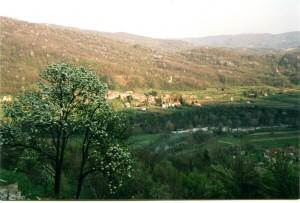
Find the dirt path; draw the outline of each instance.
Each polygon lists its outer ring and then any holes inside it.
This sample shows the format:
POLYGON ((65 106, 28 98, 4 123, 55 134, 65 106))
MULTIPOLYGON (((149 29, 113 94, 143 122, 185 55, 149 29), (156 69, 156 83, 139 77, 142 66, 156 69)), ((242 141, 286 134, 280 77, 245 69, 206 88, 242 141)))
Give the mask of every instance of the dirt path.
POLYGON ((284 139, 295 138, 299 138, 300 136, 298 135, 299 136, 295 136, 283 137, 273 138, 269 138, 255 139, 249 141, 256 142, 268 140, 279 140, 284 139))

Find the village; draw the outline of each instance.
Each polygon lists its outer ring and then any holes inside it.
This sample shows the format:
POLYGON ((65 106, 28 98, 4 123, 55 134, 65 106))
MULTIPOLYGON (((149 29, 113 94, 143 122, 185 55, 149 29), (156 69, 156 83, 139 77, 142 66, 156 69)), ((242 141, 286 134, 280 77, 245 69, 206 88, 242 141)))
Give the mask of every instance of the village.
MULTIPOLYGON (((120 92, 118 91, 108 91, 107 95, 107 99, 110 100, 115 100, 113 99, 121 100, 124 108, 137 107, 159 106, 163 108, 176 107, 181 106, 184 102, 184 98, 183 100, 182 96, 167 94, 160 96, 149 94, 138 93, 131 91, 120 92)), ((9 95, 6 95, 2 97, 1 102, 10 102, 13 100, 13 96, 9 95)), ((146 108, 139 108, 142 110, 146 110, 146 108)))
POLYGON ((154 91, 148 94, 139 93, 132 91, 118 92, 120 91, 108 91, 108 92, 107 96, 108 100, 118 99, 122 101, 125 108, 136 107, 142 107, 139 109, 144 110, 149 106, 159 106, 163 108, 176 107, 180 106, 185 102, 182 96, 180 95, 163 94, 162 96, 158 96, 157 92, 154 91))
POLYGON ((229 94, 222 92, 217 93, 213 94, 206 94, 196 95, 193 93, 176 93, 178 92, 169 93, 171 92, 158 94, 157 92, 153 90, 149 93, 143 93, 131 91, 125 91, 123 92, 119 91, 109 90, 107 94, 107 100, 119 100, 123 102, 123 108, 138 108, 145 111, 148 107, 153 106, 160 107, 165 109, 175 107, 179 107, 183 105, 189 105, 197 107, 201 107, 204 103, 215 102, 230 102, 250 104, 251 103, 255 103, 254 100, 258 97, 267 97, 270 95, 262 91, 261 92, 255 91, 245 91, 241 93, 236 94, 229 94))
MULTIPOLYGON (((251 100, 257 97, 255 93, 250 92, 245 94, 245 91, 242 96, 249 99, 243 100, 238 100, 236 95, 222 94, 216 94, 212 96, 208 95, 198 96, 194 94, 186 93, 188 94, 172 93, 161 93, 160 95, 155 91, 153 90, 148 93, 133 92, 132 90, 128 91, 122 91, 108 90, 106 99, 111 100, 118 100, 122 102, 122 108, 136 108, 140 110, 147 110, 148 107, 160 107, 165 109, 175 107, 179 107, 183 105, 191 105, 197 107, 201 107, 203 103, 211 102, 215 101, 224 102, 241 102, 250 104, 255 102, 251 100)), ((1 98, 0 102, 10 102, 14 99, 12 95, 6 95, 1 98)), ((265 93, 266 94, 260 95, 265 97, 269 95, 265 93)))

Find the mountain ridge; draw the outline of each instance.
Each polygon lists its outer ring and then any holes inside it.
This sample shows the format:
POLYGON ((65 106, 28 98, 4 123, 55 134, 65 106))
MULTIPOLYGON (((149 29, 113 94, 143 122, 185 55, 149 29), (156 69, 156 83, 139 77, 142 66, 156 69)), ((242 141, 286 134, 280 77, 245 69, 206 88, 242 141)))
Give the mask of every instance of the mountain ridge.
POLYGON ((156 39, 144 40, 144 44, 140 44, 135 41, 123 40, 100 32, 60 26, 31 23, 0 16, 0 38, 1 42, 0 51, 1 62, 0 73, 1 77, 0 86, 0 92, 16 92, 27 87, 33 87, 40 73, 48 64, 64 60, 79 65, 87 65, 96 71, 102 81, 107 83, 110 89, 153 89, 178 90, 194 90, 209 87, 220 87, 228 85, 270 85, 285 86, 294 84, 297 79, 297 65, 299 61, 298 53, 286 52, 281 50, 245 48, 240 49, 202 46, 179 45, 183 42, 158 40, 158 46, 154 46, 156 39))
POLYGON ((291 32, 287 32, 278 34, 264 33, 250 33, 246 34, 226 35, 221 35, 193 38, 187 38, 181 39, 196 45, 205 45, 225 47, 237 47, 260 48, 274 48, 279 49, 295 47, 300 47, 300 31, 293 31, 291 32))
MULTIPOLYGON (((125 32, 108 32, 95 30, 83 29, 75 27, 69 26, 58 25, 49 23, 32 23, 56 28, 65 29, 75 30, 90 33, 99 34, 109 38, 117 40, 126 42, 130 44, 147 46, 154 49, 158 49, 170 51, 174 51, 190 49, 197 46, 229 47, 230 48, 262 48, 278 49, 293 48, 300 47, 300 31, 292 31, 281 33, 276 34, 270 33, 250 33, 232 34, 216 35, 212 35, 201 37, 170 38, 156 38, 147 36, 143 36, 125 32)), ((15 18, 0 16, 0 18, 5 18, 14 20, 19 21, 24 21, 15 18)))

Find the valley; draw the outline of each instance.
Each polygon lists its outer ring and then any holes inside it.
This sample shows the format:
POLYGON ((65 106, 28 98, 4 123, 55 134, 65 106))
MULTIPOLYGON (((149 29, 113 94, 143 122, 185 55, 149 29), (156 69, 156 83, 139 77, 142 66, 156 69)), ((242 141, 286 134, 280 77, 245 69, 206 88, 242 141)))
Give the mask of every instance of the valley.
POLYGON ((1 140, 1 168, 0 179, 1 199, 26 200, 82 199, 87 200, 153 200, 269 199, 299 199, 300 79, 300 68, 299 31, 276 35, 266 34, 252 34, 179 39, 158 39, 119 32, 115 33, 94 31, 49 24, 38 24, 0 16, 0 77, 0 114, 1 140), (9 197, 8 185, 13 185, 18 197, 9 197))

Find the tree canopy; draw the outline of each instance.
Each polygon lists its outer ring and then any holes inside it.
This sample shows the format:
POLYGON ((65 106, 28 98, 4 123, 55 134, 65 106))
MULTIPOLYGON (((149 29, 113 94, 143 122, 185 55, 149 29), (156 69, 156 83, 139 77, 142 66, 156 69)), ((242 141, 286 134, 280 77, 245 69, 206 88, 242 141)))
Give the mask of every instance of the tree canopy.
POLYGON ((78 167, 78 185, 75 198, 79 198, 82 185, 84 179, 88 174, 95 173, 101 173, 108 178, 111 192, 113 192, 117 187, 122 186, 122 179, 130 176, 132 168, 132 159, 126 147, 124 133, 124 126, 119 118, 113 110, 106 98, 107 92, 107 88, 106 84, 100 82, 97 78, 95 72, 90 70, 86 67, 77 67, 69 63, 63 62, 55 64, 50 64, 40 76, 38 84, 38 90, 22 92, 10 103, 4 104, 4 119, 1 120, 1 137, 3 141, 2 147, 12 147, 27 153, 35 154, 35 159, 42 165, 47 167, 54 179, 54 192, 56 197, 60 198, 62 179, 66 150, 72 142, 79 143, 81 156, 80 165, 73 167, 78 167))

